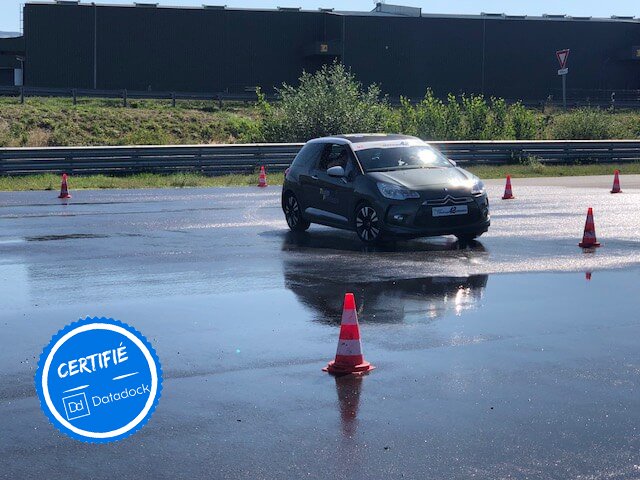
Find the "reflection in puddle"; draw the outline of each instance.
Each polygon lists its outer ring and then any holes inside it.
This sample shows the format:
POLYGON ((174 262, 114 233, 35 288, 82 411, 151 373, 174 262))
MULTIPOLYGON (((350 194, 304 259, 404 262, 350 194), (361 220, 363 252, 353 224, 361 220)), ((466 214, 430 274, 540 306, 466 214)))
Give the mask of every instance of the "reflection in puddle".
POLYGON ((362 387, 362 383, 364 378, 362 375, 346 375, 335 377, 336 389, 338 398, 338 402, 343 439, 352 439, 356 433, 357 427, 357 415, 359 406, 362 387))
POLYGON ((421 252, 436 252, 466 250, 478 252, 486 252, 485 248, 480 241, 475 240, 463 243, 452 237, 436 237, 423 239, 391 241, 373 245, 363 244, 354 233, 332 229, 300 233, 290 232, 283 233, 283 250, 304 250, 308 249, 346 251, 369 253, 398 253, 421 252))
POLYGON ((347 292, 353 292, 356 298, 356 303, 361 320, 371 323, 385 324, 407 322, 426 322, 450 313, 458 315, 469 309, 477 308, 487 285, 488 275, 474 275, 466 277, 432 277, 349 283, 343 281, 339 278, 320 282, 313 281, 303 273, 296 274, 295 270, 285 268, 285 284, 299 299, 302 303, 315 311, 317 320, 325 323, 336 324, 340 323, 343 294, 347 292))
POLYGON ((330 324, 339 324, 343 294, 351 291, 355 295, 361 320, 372 323, 426 322, 452 312, 455 316, 478 306, 487 284, 488 274, 465 276, 427 276, 424 271, 441 271, 445 259, 473 261, 476 255, 485 255, 486 251, 480 242, 474 241, 465 246, 448 237, 399 242, 372 247, 363 245, 356 237, 348 232, 336 232, 332 230, 300 234, 288 233, 284 235, 282 250, 287 252, 283 265, 285 286, 295 294, 303 304, 314 310, 318 321, 330 324), (348 255, 343 252, 361 252, 365 254, 348 255), (314 251, 322 256, 308 255, 314 251))

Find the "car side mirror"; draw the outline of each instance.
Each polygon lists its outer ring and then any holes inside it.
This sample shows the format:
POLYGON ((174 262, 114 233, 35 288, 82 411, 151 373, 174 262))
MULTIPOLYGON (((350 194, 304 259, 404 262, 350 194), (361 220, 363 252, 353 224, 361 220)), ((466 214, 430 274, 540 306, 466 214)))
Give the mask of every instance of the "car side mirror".
POLYGON ((449 162, 455 167, 457 167, 457 162, 453 161, 455 160, 450 160, 449 158, 449 162))
POLYGON ((345 176, 345 172, 343 167, 341 166, 335 166, 327 169, 327 174, 332 177, 343 177, 345 176))

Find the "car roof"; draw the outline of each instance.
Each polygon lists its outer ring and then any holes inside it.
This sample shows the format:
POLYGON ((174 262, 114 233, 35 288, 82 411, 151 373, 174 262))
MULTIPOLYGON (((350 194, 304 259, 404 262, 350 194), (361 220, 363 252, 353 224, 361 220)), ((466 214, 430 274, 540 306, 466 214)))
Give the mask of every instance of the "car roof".
POLYGON ((417 137, 397 134, 375 134, 365 133, 363 134, 354 134, 338 135, 313 139, 309 142, 331 142, 343 144, 359 144, 364 143, 385 141, 402 140, 419 140, 417 137))

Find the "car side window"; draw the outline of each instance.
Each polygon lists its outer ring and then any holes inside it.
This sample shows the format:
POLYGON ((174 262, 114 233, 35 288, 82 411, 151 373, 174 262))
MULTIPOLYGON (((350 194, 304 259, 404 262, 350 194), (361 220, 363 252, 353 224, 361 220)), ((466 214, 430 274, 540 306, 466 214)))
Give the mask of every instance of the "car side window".
POLYGON ((349 153, 346 145, 336 144, 327 144, 324 150, 323 155, 318 166, 318 170, 324 171, 335 166, 341 166, 346 169, 349 158, 349 153))
POLYGON ((292 164, 292 166, 305 168, 308 169, 316 165, 321 153, 324 151, 325 144, 321 143, 309 143, 304 146, 296 156, 292 164))

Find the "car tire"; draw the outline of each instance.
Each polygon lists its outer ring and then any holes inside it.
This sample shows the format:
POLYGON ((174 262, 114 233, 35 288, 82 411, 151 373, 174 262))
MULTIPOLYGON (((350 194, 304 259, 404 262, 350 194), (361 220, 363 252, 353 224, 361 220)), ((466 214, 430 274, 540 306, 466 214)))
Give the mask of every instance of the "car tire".
POLYGON ((374 244, 379 242, 383 235, 383 231, 381 227, 379 217, 375 209, 369 203, 360 203, 356 209, 354 217, 354 225, 356 233, 361 241, 366 244, 374 244))
POLYGON ((474 240, 478 237, 482 235, 483 231, 478 233, 464 234, 456 235, 457 238, 460 243, 468 243, 474 240))
POLYGON ((310 226, 310 222, 303 218, 300 205, 295 194, 288 194, 285 198, 283 205, 283 209, 287 223, 291 231, 296 232, 305 232, 310 226))

